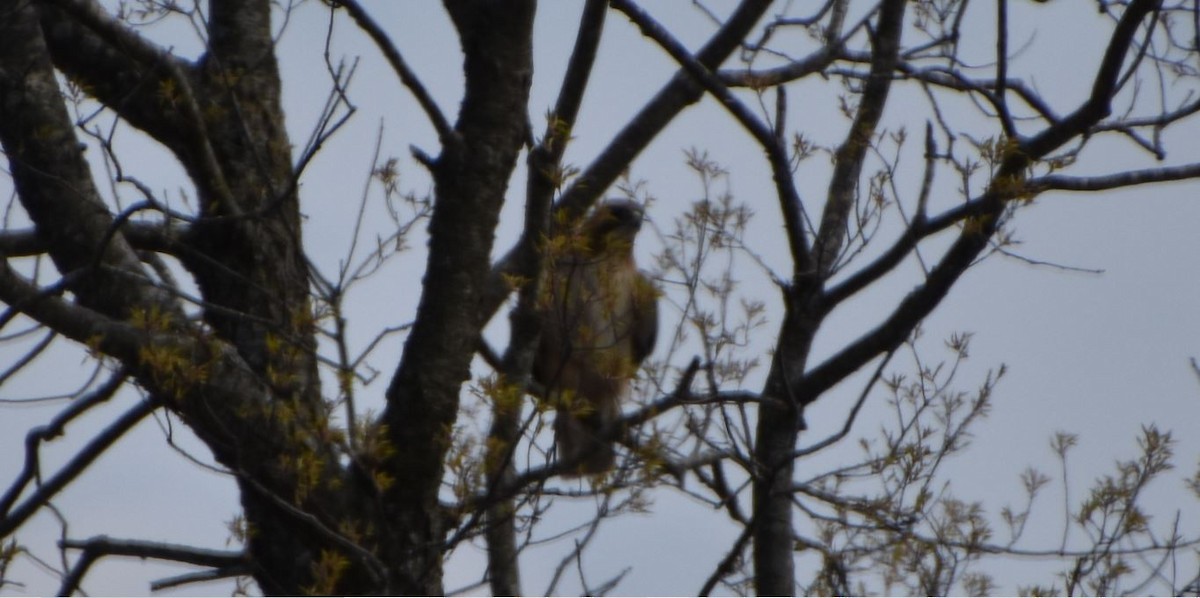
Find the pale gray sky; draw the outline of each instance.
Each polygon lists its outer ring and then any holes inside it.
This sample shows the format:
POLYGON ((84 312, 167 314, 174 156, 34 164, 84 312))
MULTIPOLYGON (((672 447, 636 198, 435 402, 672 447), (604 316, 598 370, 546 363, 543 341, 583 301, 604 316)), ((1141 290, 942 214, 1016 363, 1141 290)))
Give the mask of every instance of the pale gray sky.
MULTIPOLYGON (((1048 439, 1058 429, 1080 434, 1070 479, 1072 501, 1118 460, 1136 456, 1135 438, 1144 423, 1176 432, 1177 475, 1154 487, 1147 503, 1160 524, 1193 499, 1179 480, 1194 472, 1200 452, 1200 383, 1187 361, 1200 353, 1200 283, 1197 182, 1098 195, 1047 194, 1019 212, 1014 222, 1021 255, 1104 273, 1067 272, 996 257, 970 271, 925 325, 922 346, 929 360, 947 358, 941 343, 953 330, 974 332, 971 357, 958 379, 962 390, 974 390, 988 371, 1007 363, 1010 372, 998 387, 991 416, 977 427, 974 447, 946 470, 958 497, 982 502, 991 512, 1020 500, 1018 474, 1031 463, 1057 475, 1048 439)), ((100 534, 223 548, 229 536, 225 525, 238 511, 232 480, 190 464, 164 442, 167 425, 178 445, 205 461, 209 455, 180 425, 161 416, 143 423, 55 501, 74 539, 100 534)), ((431 183, 407 152, 410 144, 436 154, 436 139, 408 94, 363 36, 340 14, 335 27, 335 56, 362 57, 350 94, 360 111, 312 165, 301 187, 309 253, 319 268, 331 274, 345 254, 378 129, 383 125, 384 154, 398 157, 402 188, 425 194, 431 183)), ((708 99, 681 116, 635 163, 630 174, 656 199, 649 216, 662 228, 701 195, 700 185, 684 166, 684 149, 700 148, 729 169, 728 190, 755 210, 751 246, 772 268, 785 273, 788 263, 769 173, 760 149, 708 99)), ((724 513, 666 490, 657 494, 649 512, 604 525, 585 563, 593 584, 632 566, 618 594, 694 594, 737 534, 724 513)), ((1011 47, 1020 50, 1009 70, 1041 90, 1062 113, 1085 96, 1109 27, 1093 6, 1060 1, 1047 6, 1014 1, 1011 47)), ((675 70, 668 57, 615 12, 608 20, 600 56, 566 160, 584 165, 675 70)), ((457 110, 461 71, 456 40, 440 5, 368 1, 367 6, 386 28, 447 115, 457 110)), ((311 1, 295 11, 281 46, 288 123, 298 150, 325 100, 327 85, 321 58, 328 12, 311 1)), ((351 340, 361 347, 380 329, 410 320, 420 288, 423 239, 415 237, 412 252, 389 263, 350 297, 351 340)), ((531 119, 540 131, 569 53, 581 2, 545 2, 539 7, 531 119)), ((874 326, 888 307, 917 283, 915 263, 835 312, 813 348, 816 361, 874 326)), ((814 80, 789 90, 790 124, 818 143, 833 146, 843 137, 847 122, 837 112, 838 85, 814 80)), ((18 381, 0 388, 0 400, 67 392, 89 374, 80 355, 62 346, 18 381)), ((150 581, 185 569, 109 558, 95 566, 83 586, 93 595, 146 594, 150 581)), ((124 126, 118 136, 131 172, 178 202, 185 180, 179 167, 124 126)), ((7 483, 20 469, 24 431, 49 419, 63 403, 0 407, 0 483, 7 483)), ((907 198, 914 197, 920 174, 920 136, 927 113, 920 93, 898 88, 884 120, 911 133, 900 184, 907 198)), ((67 437, 44 448, 43 464, 52 469, 134 399, 127 395, 70 427, 67 437)), ((859 391, 858 377, 835 389, 808 411, 809 443, 836 429, 859 391)), ((1062 485, 1056 482, 1042 497, 1027 548, 1056 548, 1062 529, 1062 485)), ((646 3, 693 49, 713 27, 690 3, 646 3)), ((1148 156, 1125 143, 1104 143, 1086 152, 1078 172, 1155 165, 1148 156)), ((747 261, 736 269, 746 295, 767 301, 773 311, 756 348, 768 350, 779 312, 776 294, 762 271, 747 261)), ((525 593, 541 593, 569 543, 529 551, 522 562, 525 593)), ((17 538, 42 558, 54 560, 59 524, 45 512, 21 529, 17 538)), ((466 546, 452 555, 445 574, 447 591, 477 581, 484 565, 482 551, 466 546)), ((362 408, 377 408, 401 346, 395 338, 380 348, 370 362, 383 373, 359 394, 362 408)), ((828 160, 819 154, 803 164, 796 177, 808 206, 818 206, 827 186, 828 160)), ((55 592, 57 581, 25 558, 9 574, 26 586, 0 590, 4 594, 55 592)), ((1200 128, 1192 122, 1167 138, 1168 164, 1200 156, 1200 128)), ((523 175, 516 175, 497 242, 498 253, 510 248, 520 221, 523 175)), ((1026 561, 993 566, 1006 583, 1054 583, 1045 567, 1026 561)), ((992 7, 974 6, 980 37, 963 40, 980 65, 990 60, 992 7)), ((544 534, 582 522, 590 505, 559 504, 545 522, 544 534)), ((797 472, 817 471, 858 454, 852 442, 799 464, 797 472)), ((872 437, 886 412, 881 395, 870 402, 855 436, 872 437)), ((378 193, 373 194, 364 239, 390 234, 378 193)), ((194 35, 184 26, 167 26, 149 33, 185 53, 194 35)), ((981 125, 965 102, 948 116, 982 138, 999 132, 981 125)), ((960 201, 949 173, 942 171, 933 208, 960 201)), ((228 583, 184 587, 179 595, 227 593, 228 583)), ((1200 514, 1184 511, 1180 530, 1195 535, 1200 529, 1200 514)), ((655 249, 653 233, 646 231, 637 248, 644 264, 655 249)), ((504 342, 503 312, 488 331, 494 343, 504 342)), ((0 364, 16 358, 20 350, 0 344, 0 364)), ((1195 575, 1195 557, 1184 555, 1180 575, 1195 575)), ((558 592, 578 592, 576 577, 570 572, 558 592)), ((1195 81, 1170 90, 1179 97, 1197 90, 1195 81)), ((912 363, 897 357, 890 370, 907 371, 912 363)), ((765 372, 758 371, 746 385, 757 390, 765 372)), ((680 314, 667 308, 663 325, 680 314)))

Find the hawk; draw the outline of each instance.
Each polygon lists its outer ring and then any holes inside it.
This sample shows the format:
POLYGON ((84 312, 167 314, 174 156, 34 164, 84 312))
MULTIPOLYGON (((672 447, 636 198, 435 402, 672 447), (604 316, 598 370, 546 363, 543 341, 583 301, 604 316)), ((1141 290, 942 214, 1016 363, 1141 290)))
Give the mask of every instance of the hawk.
POLYGON ((552 260, 544 299, 541 341, 532 374, 545 391, 545 399, 556 408, 555 433, 559 461, 569 463, 575 475, 604 473, 612 468, 615 458, 612 426, 620 420, 621 403, 639 366, 653 348, 657 334, 657 290, 647 277, 639 272, 633 259, 632 246, 643 220, 643 208, 628 200, 607 200, 561 245, 554 245, 551 254, 559 257, 552 260))

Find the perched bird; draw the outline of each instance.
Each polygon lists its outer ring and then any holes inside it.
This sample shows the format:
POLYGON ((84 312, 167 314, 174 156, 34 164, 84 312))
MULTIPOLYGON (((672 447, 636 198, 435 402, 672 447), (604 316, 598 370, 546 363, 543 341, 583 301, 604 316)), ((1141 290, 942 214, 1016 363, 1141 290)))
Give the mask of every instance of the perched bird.
POLYGON ((640 364, 652 350, 657 336, 657 291, 652 282, 636 268, 632 251, 633 243, 643 221, 643 208, 632 200, 609 200, 596 207, 591 216, 569 235, 552 244, 550 272, 542 305, 543 319, 541 341, 533 370, 534 379, 543 386, 546 401, 556 408, 555 431, 558 459, 570 465, 576 475, 604 473, 614 465, 613 426, 620 419, 622 399, 628 394, 629 383, 640 364))

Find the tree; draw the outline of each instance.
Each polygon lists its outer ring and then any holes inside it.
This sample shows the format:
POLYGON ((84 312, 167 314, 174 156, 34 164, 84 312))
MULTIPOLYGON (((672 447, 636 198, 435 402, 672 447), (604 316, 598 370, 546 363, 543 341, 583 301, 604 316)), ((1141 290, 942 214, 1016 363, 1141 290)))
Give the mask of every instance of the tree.
MULTIPOLYGON (((0 499, 0 537, 11 538, 0 565, 23 555, 17 533, 117 441, 149 416, 182 421, 211 454, 211 465, 237 482, 241 512, 238 550, 224 551, 104 537, 62 539, 62 593, 79 590, 91 565, 105 556, 128 555, 192 563, 202 570, 166 584, 242 575, 267 594, 441 594, 445 555, 470 541, 486 542, 488 563, 481 576, 495 593, 521 594, 519 558, 557 498, 589 498, 595 505, 553 578, 579 559, 600 523, 643 506, 649 493, 674 490, 721 507, 740 532, 699 588, 776 594, 886 591, 987 593, 994 581, 968 567, 986 554, 1063 556, 1063 585, 1026 590, 1110 593, 1129 587, 1133 555, 1169 559, 1198 540, 1177 530, 1153 532, 1138 498, 1172 464, 1172 435, 1149 426, 1141 435, 1141 454, 1101 481, 1070 516, 1090 536, 1088 545, 1033 550, 1017 545, 1045 475, 1031 469, 1023 479, 1028 506, 999 513, 1012 541, 998 542, 980 506, 947 492, 938 467, 964 448, 1004 369, 988 375, 974 393, 958 392, 955 364, 966 358, 969 335, 953 336, 944 368, 925 361, 917 343, 921 325, 968 269, 990 255, 1011 253, 1013 216, 1042 193, 1109 190, 1199 177, 1200 162, 1132 168, 1091 158, 1115 137, 1165 160, 1168 132, 1195 119, 1196 7, 1153 0, 1099 1, 1104 51, 1092 58, 1088 90, 1059 102, 1018 76, 1010 27, 1044 7, 1000 0, 994 15, 957 1, 830 2, 773 13, 771 2, 745 0, 727 14, 710 13, 713 29, 695 51, 641 6, 627 0, 587 1, 545 127, 533 121, 535 2, 445 1, 462 53, 461 92, 454 115, 426 86, 383 24, 356 0, 330 2, 326 48, 347 23, 376 45, 436 137, 437 150, 412 148, 432 183, 428 197, 402 188, 396 161, 375 156, 370 173, 381 197, 364 192, 351 248, 335 270, 318 266, 304 212, 306 171, 355 110, 354 65, 326 60, 307 67, 328 80, 328 101, 302 150, 294 151, 287 124, 278 40, 293 13, 318 7, 253 1, 99 3, 92 0, 10 0, 0 7, 0 133, 15 197, 0 242, 0 326, 24 354, 1 379, 13 378, 58 338, 68 340, 96 366, 96 375, 47 424, 27 432, 23 467, 0 499), (580 483, 565 481, 544 430, 552 415, 529 378, 539 334, 544 272, 561 240, 598 200, 615 191, 656 207, 641 184, 622 175, 675 118, 702 100, 714 102, 761 149, 774 193, 749 205, 720 190, 727 169, 696 149, 687 157, 706 197, 664 223, 656 275, 673 310, 672 337, 644 371, 638 403, 627 408, 613 439, 626 445, 617 472, 580 483), (572 167, 566 158, 609 18, 618 13, 676 62, 679 70, 599 150, 572 167), (349 331, 348 295, 405 248, 426 245, 418 300, 409 318, 356 346, 349 331), (824 356, 813 344, 839 307, 901 274, 914 286, 857 337, 824 356), (848 437, 868 395, 887 395, 898 421, 864 443, 865 455, 818 474, 796 466, 848 437), (41 446, 124 388, 139 398, 53 472, 40 466, 41 446), (184 190, 170 194, 141 182, 116 135, 135 128, 182 165, 184 190), (819 83, 833 88, 845 120, 840 139, 824 148, 794 128, 795 99, 819 83), (806 445, 805 409, 852 386, 853 405, 841 430, 806 445), (765 256, 747 233, 752 210, 778 219, 786 256, 765 256), (366 356, 400 333, 405 341, 381 394, 366 356), (757 301, 732 275, 747 262, 771 278, 776 296, 757 301), (522 205, 521 226, 511 247, 495 244, 505 203, 522 205), (510 334, 499 352, 483 330, 511 296, 510 334), (190 55, 159 31, 169 23, 192 25, 203 46, 190 55), (385 206, 390 232, 366 251, 365 212, 385 206), (813 155, 828 155, 822 189, 796 182, 813 155), (893 125, 884 112, 908 88, 923 96, 893 125), (912 353, 919 369, 908 375, 887 369, 897 353, 912 353), (814 553, 820 565, 800 572, 796 563, 814 553), (382 399, 379 413, 361 407, 371 394, 382 399)), ((1054 444, 1064 467, 1075 437, 1064 434, 1054 444)), ((1163 565, 1150 563, 1139 574, 1161 580, 1163 565)), ((618 577, 583 589, 602 594, 618 577)), ((1188 578, 1166 581, 1179 592, 1188 578)))

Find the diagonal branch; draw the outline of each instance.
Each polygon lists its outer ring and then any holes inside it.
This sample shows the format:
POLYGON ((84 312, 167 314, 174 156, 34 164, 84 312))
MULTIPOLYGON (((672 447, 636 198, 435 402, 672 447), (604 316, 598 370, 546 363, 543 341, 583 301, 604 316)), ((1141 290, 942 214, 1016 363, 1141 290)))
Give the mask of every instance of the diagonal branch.
POLYGON ((902 0, 886 0, 881 6, 877 29, 873 38, 873 52, 870 72, 856 114, 846 138, 835 154, 835 164, 821 221, 814 247, 815 259, 815 274, 821 278, 827 277, 835 268, 838 257, 847 235, 846 227, 848 215, 854 203, 859 179, 867 153, 886 104, 899 54, 906 2, 902 0))
POLYGON ((885 251, 868 264, 826 291, 821 298, 821 307, 825 310, 830 310, 849 297, 864 289, 896 267, 921 240, 971 218, 979 217, 988 212, 993 201, 993 196, 986 194, 984 196, 966 202, 943 212, 935 217, 929 218, 918 212, 903 234, 885 251))
MULTIPOLYGON (((607 189, 638 155, 683 109, 699 100, 703 91, 686 71, 681 71, 674 76, 613 139, 610 143, 563 195, 558 207, 566 210, 569 215, 578 216, 607 189)), ((771 5, 768 0, 743 0, 725 23, 696 54, 696 60, 709 70, 716 69, 740 44, 747 34, 771 5)))
POLYGON ((555 150, 560 158, 569 138, 569 132, 574 126, 596 57, 607 12, 604 0, 588 0, 584 7, 574 47, 566 69, 554 111, 554 118, 557 122, 551 123, 543 138, 543 142, 554 137, 559 143, 552 144, 550 149, 555 150), (560 127, 565 127, 565 131, 559 131, 560 127))
POLYGON ((61 435, 66 425, 92 407, 109 400, 122 386, 127 379, 128 373, 123 369, 114 374, 109 380, 92 392, 72 402, 46 425, 35 428, 27 434, 25 442, 25 461, 23 470, 0 498, 0 518, 6 519, 12 507, 30 481, 39 475, 39 448, 42 443, 61 435))
POLYGON ((813 454, 841 441, 850 433, 857 419, 858 414, 876 383, 881 379, 883 371, 895 353, 895 348, 886 353, 870 379, 860 393, 858 398, 847 416, 842 428, 832 435, 810 446, 794 451, 791 458, 798 458, 813 454))
POLYGON ((456 138, 456 133, 428 91, 402 57, 398 49, 384 30, 366 11, 357 0, 337 0, 332 6, 344 8, 355 22, 372 40, 383 54, 404 85, 410 90, 430 121, 442 143, 446 144, 456 138))
POLYGON ((665 50, 729 112, 756 140, 766 153, 771 167, 777 195, 783 215, 794 265, 794 270, 797 274, 811 270, 811 258, 804 226, 803 206, 792 175, 790 158, 778 134, 754 115, 752 111, 736 98, 720 79, 709 69, 695 58, 660 24, 629 0, 612 0, 611 5, 628 16, 646 36, 651 38, 665 50))
POLYGON ((152 581, 150 585, 150 592, 155 593, 164 590, 194 583, 203 583, 235 577, 245 576, 253 573, 253 568, 248 564, 240 564, 213 568, 152 581))
MULTIPOLYGON (((630 165, 636 158, 681 111, 701 98, 703 90, 686 72, 680 71, 613 137, 610 142, 562 195, 556 206, 567 214, 568 218, 581 216, 630 165)), ((710 70, 717 68, 735 50, 772 3, 768 0, 743 0, 722 27, 716 32, 696 55, 696 60, 710 70)), ((481 321, 489 320, 509 294, 505 277, 514 273, 519 252, 515 249, 505 254, 492 268, 479 309, 481 321)))
POLYGON ((152 65, 164 60, 179 61, 168 50, 155 44, 144 38, 112 16, 108 11, 95 0, 44 0, 43 4, 49 4, 62 11, 61 16, 67 17, 88 29, 96 35, 95 39, 80 42, 92 44, 102 41, 105 47, 101 51, 114 52, 132 59, 143 65, 152 65))
POLYGON ((845 43, 867 25, 878 8, 872 9, 860 18, 856 24, 843 32, 843 26, 847 2, 842 0, 830 1, 827 6, 832 9, 829 25, 826 29, 826 43, 817 51, 800 60, 793 60, 782 66, 756 70, 751 68, 722 70, 716 73, 722 82, 731 87, 741 87, 762 88, 786 84, 822 72, 836 60, 843 58, 846 52, 845 43))
POLYGON ((72 275, 70 288, 83 304, 114 317, 122 317, 138 307, 153 305, 171 310, 169 298, 146 284, 130 284, 113 273, 141 273, 143 269, 139 259, 122 235, 115 234, 115 220, 100 197, 59 90, 48 47, 44 41, 35 5, 18 5, 0 15, 0 36, 8 38, 0 48, 0 140, 11 168, 13 184, 20 201, 46 243, 58 271, 72 275))
POLYGON ((752 532, 754 528, 754 522, 750 521, 743 529, 741 533, 707 579, 698 593, 698 596, 709 596, 717 584, 733 572, 737 563, 741 560, 747 544, 752 537, 752 532))
POLYGON ((178 148, 182 119, 175 111, 162 109, 164 101, 161 93, 165 81, 172 80, 179 86, 179 75, 191 71, 191 64, 175 56, 168 50, 150 42, 116 19, 95 0, 47 0, 39 12, 47 46, 57 67, 127 121, 166 145, 178 148))
POLYGON ((98 343, 99 349, 115 356, 136 362, 136 355, 144 335, 129 325, 114 321, 99 313, 86 307, 72 304, 54 295, 56 291, 62 291, 57 286, 44 290, 36 287, 13 270, 7 260, 0 260, 0 301, 20 312, 75 341, 86 345, 98 343))
POLYGON ((128 410, 94 438, 54 475, 44 481, 32 495, 0 520, 0 537, 8 536, 40 509, 54 496, 86 469, 103 453, 144 418, 157 408, 156 404, 144 399, 134 407, 128 410))
POLYGON ((1033 160, 1046 155, 1076 136, 1082 134, 1111 113, 1111 104, 1117 90, 1122 68, 1138 29, 1145 17, 1158 9, 1162 0, 1133 0, 1125 10, 1117 24, 1110 42, 1100 63, 1090 96, 1085 103, 1055 126, 1047 128, 1040 134, 1022 143, 1022 151, 1033 160))
POLYGON ((912 329, 936 307, 988 243, 1000 224, 1000 214, 1023 178, 1029 165, 1076 137, 1085 134, 1111 111, 1111 101, 1116 91, 1123 63, 1142 20, 1156 9, 1161 0, 1133 0, 1126 9, 1118 23, 1098 69, 1092 92, 1086 102, 1068 116, 1007 152, 988 190, 974 207, 980 211, 973 219, 975 226, 963 227, 962 233, 930 272, 925 282, 908 294, 881 324, 805 374, 798 391, 802 401, 811 401, 880 354, 891 350, 903 342, 912 329))

